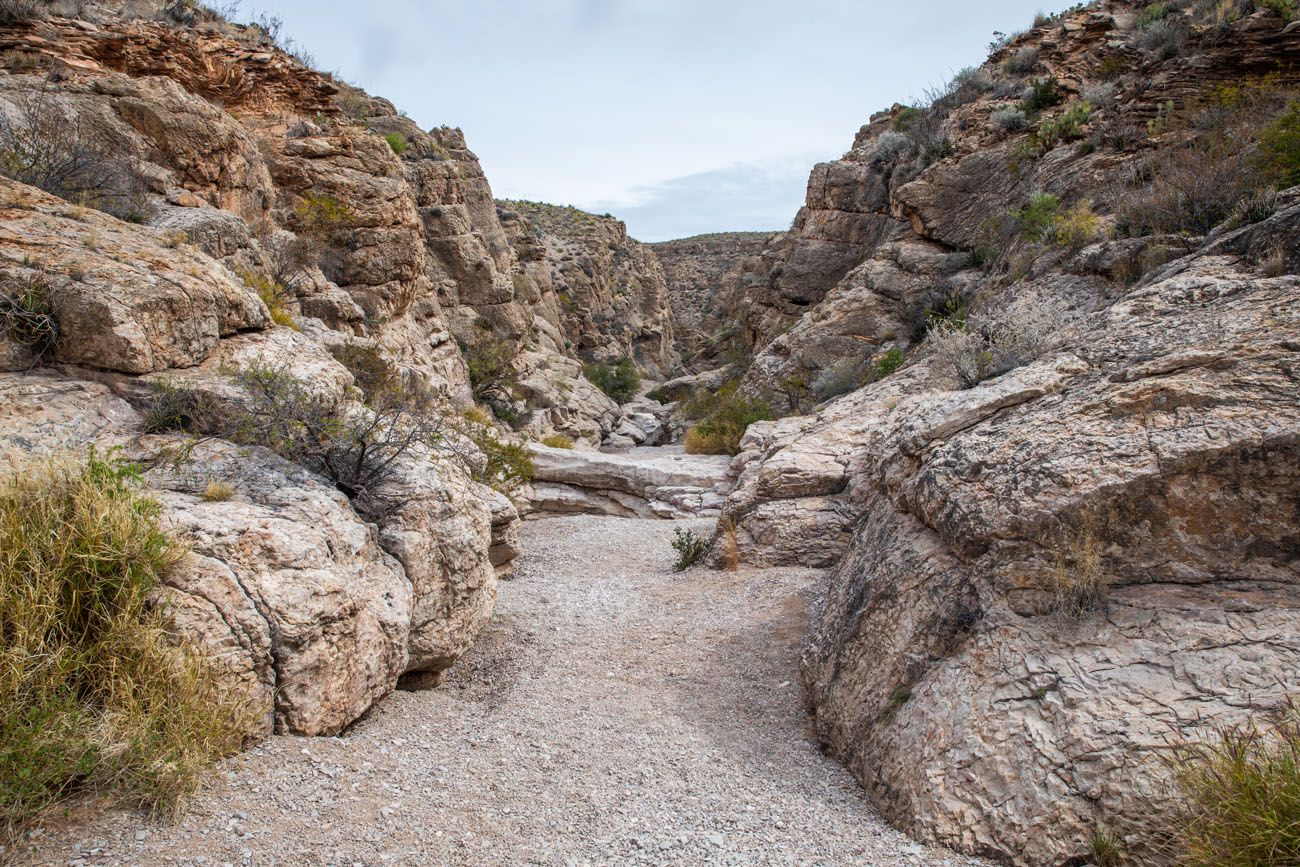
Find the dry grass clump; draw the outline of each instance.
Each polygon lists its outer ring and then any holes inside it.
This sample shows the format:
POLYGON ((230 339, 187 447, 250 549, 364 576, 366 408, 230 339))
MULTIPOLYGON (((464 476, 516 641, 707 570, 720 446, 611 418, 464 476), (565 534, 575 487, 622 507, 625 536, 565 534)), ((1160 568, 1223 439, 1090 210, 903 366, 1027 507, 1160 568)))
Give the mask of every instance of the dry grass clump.
POLYGON ((1184 819, 1175 835, 1181 863, 1187 867, 1265 867, 1269 865, 1300 864, 1300 713, 1293 704, 1279 718, 1264 724, 1253 721, 1243 726, 1222 730, 1216 737, 1204 743, 1183 745, 1176 751, 1175 770, 1186 798, 1184 819))
POLYGON ((544 437, 541 441, 542 444, 549 447, 563 449, 572 449, 574 446, 574 441, 569 437, 562 434, 554 434, 544 437))
POLYGON ((230 500, 234 494, 234 487, 228 483, 217 480, 213 480, 208 483, 203 492, 202 499, 208 502, 222 502, 230 500))
POLYGON ((1103 568, 1100 547, 1095 529, 1086 524, 1076 537, 1058 553, 1056 568, 1051 580, 1052 610, 1066 619, 1079 620, 1091 613, 1105 608, 1109 592, 1110 580, 1103 568))
POLYGON ((245 730, 245 710, 220 692, 202 659, 172 638, 166 613, 149 601, 161 579, 183 553, 183 547, 162 530, 160 506, 142 492, 137 469, 112 457, 102 458, 92 451, 86 460, 62 459, 28 463, 0 477, 0 732, 0 841, 10 841, 53 804, 77 792, 93 792, 125 799, 161 811, 170 810, 197 785, 201 773, 213 760, 240 748, 245 730))

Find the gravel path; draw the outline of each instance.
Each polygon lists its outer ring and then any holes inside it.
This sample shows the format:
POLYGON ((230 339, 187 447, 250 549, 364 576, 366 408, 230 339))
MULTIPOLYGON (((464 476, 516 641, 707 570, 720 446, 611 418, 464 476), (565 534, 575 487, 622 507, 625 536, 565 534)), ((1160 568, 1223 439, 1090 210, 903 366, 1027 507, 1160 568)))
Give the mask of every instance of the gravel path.
POLYGON ((685 525, 707 533, 710 524, 579 516, 531 522, 523 528, 525 554, 515 580, 503 582, 497 614, 487 632, 438 690, 395 693, 339 738, 276 737, 225 764, 178 824, 158 824, 132 812, 117 811, 48 831, 37 839, 39 864, 373 865, 664 864, 968 865, 977 861, 917 844, 882 823, 851 778, 810 741, 796 673, 797 648, 816 574, 804 569, 670 572, 672 531, 685 525))

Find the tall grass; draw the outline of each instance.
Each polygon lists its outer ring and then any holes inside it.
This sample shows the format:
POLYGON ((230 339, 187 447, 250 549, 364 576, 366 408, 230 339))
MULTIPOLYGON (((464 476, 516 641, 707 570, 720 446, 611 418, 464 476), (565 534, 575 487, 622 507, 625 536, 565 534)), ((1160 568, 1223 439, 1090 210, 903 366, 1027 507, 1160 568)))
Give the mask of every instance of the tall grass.
POLYGON ((1188 867, 1265 867, 1269 865, 1300 864, 1300 715, 1293 704, 1285 715, 1266 727, 1254 722, 1218 733, 1218 737, 1204 743, 1185 746, 1179 749, 1176 770, 1187 798, 1188 816, 1178 835, 1180 862, 1188 867))
POLYGON ((66 458, 28 463, 0 476, 0 841, 9 842, 49 807, 78 791, 110 795, 165 813, 196 786, 201 770, 216 758, 241 747, 246 711, 223 696, 200 657, 172 638, 166 614, 151 602, 160 579, 183 555, 183 547, 162 531, 160 506, 142 492, 138 472, 132 465, 91 452, 85 461, 66 458))

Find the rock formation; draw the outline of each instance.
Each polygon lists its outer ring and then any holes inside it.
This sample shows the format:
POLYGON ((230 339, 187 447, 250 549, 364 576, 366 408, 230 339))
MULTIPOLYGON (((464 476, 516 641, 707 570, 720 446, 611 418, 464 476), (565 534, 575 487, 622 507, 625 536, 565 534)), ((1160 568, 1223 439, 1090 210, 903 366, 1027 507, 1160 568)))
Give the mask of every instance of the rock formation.
POLYGON ((684 363, 693 369, 704 369, 733 347, 743 345, 739 329, 726 315, 735 308, 746 289, 745 279, 760 267, 758 260, 771 233, 755 232, 738 232, 698 236, 649 245, 661 263, 667 281, 676 339, 684 363))
MULTIPOLYGON (((1300 190, 1238 196, 1201 229, 1172 235, 1132 202, 1155 192, 1197 140, 1196 112, 1216 98, 1226 119, 1243 92, 1261 99, 1294 99, 1300 32, 1268 9, 1207 22, 1195 10, 1170 12, 1175 50, 1151 44, 1130 3, 1103 2, 1066 13, 999 48, 982 69, 962 73, 930 109, 896 106, 871 118, 844 159, 815 168, 796 225, 762 252, 768 268, 730 312, 745 318, 751 355, 741 389, 779 399, 794 379, 811 385, 847 365, 854 379, 808 413, 751 426, 735 464, 740 478, 725 507, 744 561, 832 567, 802 666, 819 738, 856 773, 883 814, 917 837, 1017 864, 1086 864, 1096 835, 1114 835, 1134 863, 1162 862, 1161 823, 1174 804, 1167 748, 1277 708, 1300 690, 1299 460, 1298 348, 1300 344, 1300 190), (964 369, 951 362, 944 334, 982 334, 964 369), (1036 347, 1001 365, 997 340, 1026 340, 1036 347), (1045 228, 1032 238, 1035 206, 1050 211, 1045 228), (1047 104, 1026 115, 1035 83, 1047 104)), ((1251 164, 1225 152, 1215 177, 1244 176, 1251 164)), ((1248 141, 1266 114, 1258 107, 1234 140, 1248 141)))

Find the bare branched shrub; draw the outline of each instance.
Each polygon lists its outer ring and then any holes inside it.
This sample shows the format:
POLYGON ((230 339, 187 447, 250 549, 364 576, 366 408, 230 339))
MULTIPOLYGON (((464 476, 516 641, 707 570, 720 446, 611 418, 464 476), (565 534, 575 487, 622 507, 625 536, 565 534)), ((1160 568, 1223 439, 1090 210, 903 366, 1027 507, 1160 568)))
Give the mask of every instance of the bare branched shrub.
POLYGON ((16 343, 29 348, 38 361, 53 348, 59 334, 59 325, 51 303, 49 286, 43 276, 38 272, 25 276, 6 275, 0 282, 0 331, 16 343))
POLYGON ((968 314, 963 321, 941 320, 932 326, 927 339, 932 349, 934 364, 942 371, 955 374, 962 388, 971 388, 983 381, 1029 363, 1050 350, 1055 344, 1065 319, 1061 311, 1053 305, 1020 302, 1000 310, 968 314))
POLYGON ((1027 46, 1021 48, 1004 62, 1003 66, 1008 74, 1022 76, 1032 71, 1038 66, 1040 59, 1039 51, 1035 47, 1027 46))
POLYGON ((16 99, 16 117, 0 110, 0 174, 43 190, 73 203, 97 209, 129 222, 144 222, 152 212, 144 182, 118 147, 80 116, 69 117, 65 114, 52 91, 43 89, 21 94, 16 99))
POLYGON ((15 25, 43 19, 46 13, 44 6, 39 0, 0 0, 0 25, 15 25))

